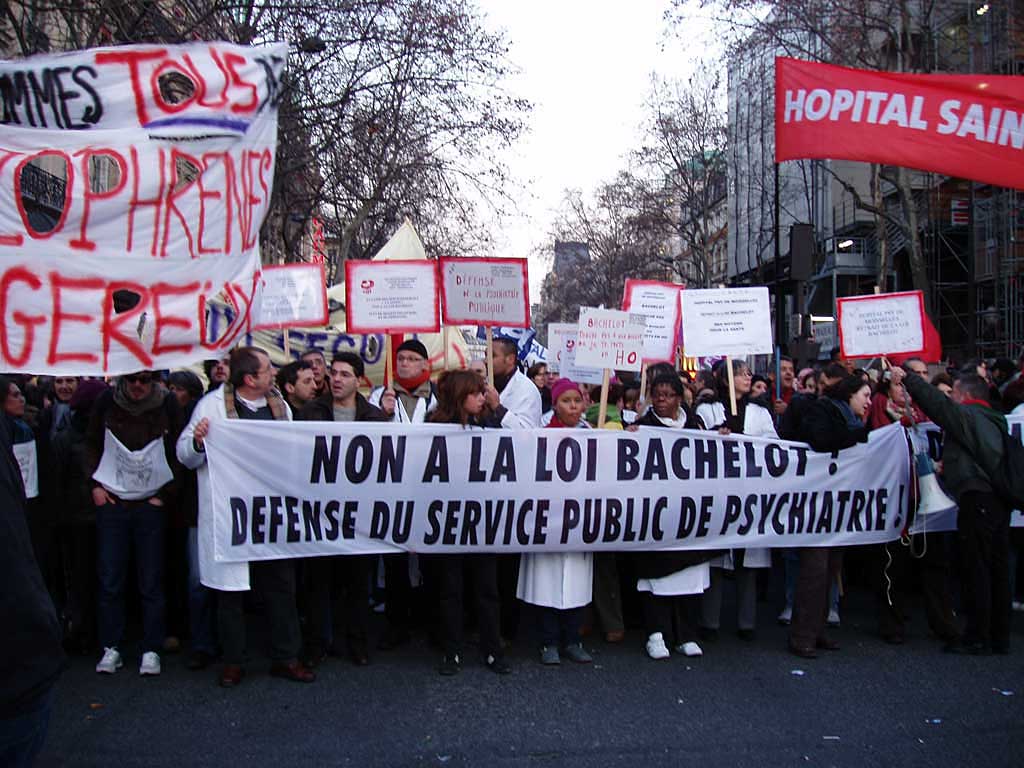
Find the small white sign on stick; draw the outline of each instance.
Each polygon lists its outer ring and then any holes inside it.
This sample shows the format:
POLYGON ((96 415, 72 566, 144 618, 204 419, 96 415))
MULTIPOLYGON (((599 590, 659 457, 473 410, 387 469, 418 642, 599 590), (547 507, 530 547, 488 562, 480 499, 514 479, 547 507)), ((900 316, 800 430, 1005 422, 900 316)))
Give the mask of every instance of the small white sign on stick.
POLYGON ((314 327, 327 325, 329 316, 323 264, 287 264, 263 266, 261 280, 261 300, 254 318, 253 330, 260 330, 293 327, 314 327))
POLYGON ((567 323, 553 323, 548 325, 548 366, 558 372, 561 377, 569 379, 577 383, 594 384, 601 385, 603 378, 603 368, 581 366, 576 363, 576 348, 578 328, 577 324, 567 323))
POLYGON ((740 357, 756 354, 767 354, 773 351, 770 301, 767 286, 756 287, 686 290, 679 292, 685 341, 685 355, 695 357, 725 356, 740 357))
POLYGON ((346 264, 346 310, 347 332, 361 334, 385 333, 392 334, 419 333, 437 333, 440 327, 436 262, 428 260, 380 261, 348 260, 346 264))
POLYGON ((528 272, 527 259, 469 257, 445 257, 440 260, 442 301, 445 323, 451 325, 472 325, 526 328, 530 327, 528 272))
POLYGON ((844 358, 873 357, 894 354, 919 354, 924 352, 925 344, 923 323, 924 315, 923 293, 919 291, 913 291, 842 298, 837 300, 838 328, 841 353, 844 358))
POLYGON ((679 296, 682 286, 658 281, 638 280, 629 278, 625 281, 622 311, 640 313, 646 317, 646 328, 644 342, 643 362, 652 363, 667 361, 674 362, 679 324, 679 296))
POLYGON ((641 315, 615 310, 584 307, 580 309, 576 350, 576 360, 578 364, 610 369, 641 371, 644 346, 645 318, 641 315))

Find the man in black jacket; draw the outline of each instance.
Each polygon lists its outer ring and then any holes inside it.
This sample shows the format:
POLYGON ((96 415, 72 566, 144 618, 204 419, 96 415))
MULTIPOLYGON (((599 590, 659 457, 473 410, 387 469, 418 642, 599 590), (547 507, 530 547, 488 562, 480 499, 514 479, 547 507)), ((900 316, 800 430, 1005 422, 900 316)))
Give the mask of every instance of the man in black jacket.
POLYGON ((60 630, 53 605, 35 560, 27 526, 23 483, 18 465, 12 453, 12 440, 6 419, 0 419, 0 584, 4 585, 0 593, 0 680, 0 766, 31 766, 45 739, 50 714, 53 686, 66 662, 61 646, 60 630))
POLYGON ((1007 429, 1005 417, 992 408, 988 400, 989 384, 980 376, 969 372, 955 381, 952 397, 948 398, 918 375, 894 368, 892 382, 903 383, 910 396, 931 419, 943 429, 943 473, 947 489, 956 497, 958 505, 958 536, 965 563, 965 597, 970 603, 963 643, 946 646, 950 651, 980 654, 1009 652, 1011 601, 1009 582, 1009 508, 996 492, 987 473, 1000 465, 1003 436, 1007 429))
MULTIPOLYGON (((325 646, 330 635, 334 652, 339 652, 342 632, 346 635, 347 650, 352 662, 359 666, 368 665, 368 620, 369 580, 375 557, 363 555, 341 555, 312 558, 306 561, 312 584, 308 602, 309 612, 306 645, 306 664, 313 668, 325 658, 325 646), (333 631, 329 633, 325 623, 329 613, 333 631)), ((364 373, 364 366, 360 357, 353 353, 341 353, 333 358, 328 375, 330 393, 309 402, 299 414, 299 421, 366 421, 387 422, 391 419, 380 409, 370 404, 358 391, 359 383, 364 373)), ((394 409, 394 394, 385 393, 384 397, 394 409)))

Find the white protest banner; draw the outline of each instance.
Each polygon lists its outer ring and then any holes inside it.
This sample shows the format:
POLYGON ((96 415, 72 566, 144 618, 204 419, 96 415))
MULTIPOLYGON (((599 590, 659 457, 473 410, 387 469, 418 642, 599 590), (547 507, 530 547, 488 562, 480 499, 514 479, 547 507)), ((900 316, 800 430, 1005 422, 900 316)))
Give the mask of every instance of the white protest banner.
POLYGON ((580 311, 576 344, 576 362, 581 365, 600 367, 602 369, 641 370, 644 347, 645 319, 642 315, 615 310, 581 307, 580 311))
POLYGON ((393 334, 438 332, 440 324, 436 262, 428 260, 376 261, 348 260, 346 264, 346 283, 345 287, 347 328, 350 333, 382 333, 393 334))
POLYGON ((278 105, 287 45, 253 48, 217 42, 176 46, 130 45, 0 62, 5 122, 0 148, 0 369, 32 373, 97 375, 185 365, 201 357, 220 357, 249 326, 258 290, 260 228, 269 204, 274 173, 278 105), (217 297, 235 307, 237 318, 213 342, 206 340, 206 304, 217 297), (173 76, 173 98, 163 86, 173 76))
POLYGON ((404 550, 419 552, 640 550, 869 544, 897 539, 906 520, 909 468, 904 432, 898 425, 872 432, 867 442, 836 454, 814 453, 804 444, 698 431, 644 428, 634 433, 574 429, 478 430, 369 423, 219 421, 206 440, 213 502, 214 554, 218 561, 235 561, 404 550))
POLYGON ((440 262, 442 307, 445 323, 452 325, 502 326, 516 328, 530 328, 528 269, 527 259, 472 257, 441 257, 440 262))
MULTIPOLYGON (((924 422, 908 430, 915 453, 926 453, 935 463, 942 460, 942 444, 943 434, 941 428, 933 422, 924 422)), ((910 528, 911 533, 952 531, 957 529, 958 507, 954 507, 925 517, 915 517, 910 528)), ((1024 415, 1008 415, 1006 419, 1010 433, 1020 440, 1024 441, 1024 415)), ((1011 515, 1011 527, 1024 527, 1024 512, 1015 509, 1011 515)), ((937 479, 942 483, 942 475, 936 475, 937 479)))
POLYGON ((645 326, 643 362, 652 363, 675 360, 680 315, 679 296, 683 286, 663 282, 628 278, 625 282, 622 311, 638 313, 644 316, 646 321, 645 326))
POLYGON ((309 264, 272 265, 263 267, 261 279, 261 299, 253 321, 253 330, 295 327, 301 328, 326 325, 330 319, 326 292, 324 268, 322 263, 309 264))
POLYGON ((561 377, 566 378, 578 383, 595 384, 601 384, 603 379, 603 368, 581 366, 576 363, 576 345, 578 329, 577 324, 569 323, 550 323, 548 329, 549 367, 558 372, 561 377))
POLYGON ((874 357, 894 354, 921 354, 925 351, 924 322, 924 304, 922 291, 912 291, 899 293, 877 294, 837 299, 837 323, 840 349, 843 358, 874 357))
POLYGON ((687 356, 696 357, 725 356, 740 357, 757 354, 767 354, 773 351, 770 301, 767 286, 754 287, 686 290, 679 293, 685 340, 685 352, 687 356))

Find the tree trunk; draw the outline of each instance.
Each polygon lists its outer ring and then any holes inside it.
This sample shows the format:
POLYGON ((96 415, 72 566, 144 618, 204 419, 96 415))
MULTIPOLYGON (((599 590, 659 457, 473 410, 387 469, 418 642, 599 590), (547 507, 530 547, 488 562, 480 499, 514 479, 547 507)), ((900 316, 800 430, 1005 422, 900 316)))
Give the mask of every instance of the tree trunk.
MULTIPOLYGON (((888 249, 887 231, 885 221, 882 216, 876 213, 875 217, 876 234, 879 259, 878 264, 878 272, 876 283, 883 292, 887 291, 888 249)), ((881 187, 880 170, 878 164, 871 164, 871 170, 872 202, 877 210, 881 210, 883 206, 881 187)))

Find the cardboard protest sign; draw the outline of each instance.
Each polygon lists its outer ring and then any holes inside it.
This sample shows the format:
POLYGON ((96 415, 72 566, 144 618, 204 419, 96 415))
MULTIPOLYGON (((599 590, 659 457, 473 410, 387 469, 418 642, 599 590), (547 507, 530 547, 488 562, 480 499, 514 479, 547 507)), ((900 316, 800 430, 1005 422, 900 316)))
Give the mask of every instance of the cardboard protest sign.
POLYGON ((837 323, 841 354, 844 358, 873 357, 891 354, 922 354, 925 346, 923 293, 918 291, 841 298, 837 299, 837 323))
POLYGON ((348 260, 346 264, 346 320, 349 333, 382 333, 393 334, 438 332, 440 326, 438 296, 437 267, 435 261, 374 261, 348 260))
POLYGON ((561 377, 569 379, 578 383, 595 384, 601 384, 603 379, 603 368, 582 366, 576 364, 576 346, 578 330, 578 325, 570 323, 553 323, 548 325, 548 347, 549 355, 548 364, 550 368, 558 372, 561 377))
POLYGON ((638 313, 644 316, 646 320, 644 344, 643 362, 651 363, 675 360, 680 315, 679 296, 682 286, 658 281, 627 279, 624 286, 623 311, 638 313))
POLYGON ((267 266, 262 269, 259 306, 254 318, 253 330, 262 330, 271 328, 306 327, 328 324, 329 315, 323 263, 311 264, 292 264, 267 266))
POLYGON ((511 328, 526 328, 530 327, 528 268, 527 259, 485 258, 460 258, 442 257, 440 261, 442 306, 445 324, 457 325, 503 326, 511 328))
POLYGON ((291 423, 236 419, 219 423, 206 442, 213 513, 200 516, 200 536, 214 544, 201 555, 227 562, 342 554, 369 554, 408 550, 421 553, 613 551, 870 544, 896 540, 906 521, 911 477, 904 433, 899 424, 872 431, 867 442, 836 453, 816 453, 804 444, 731 434, 644 428, 635 433, 577 429, 465 430, 456 425, 420 425, 300 421, 291 423))
POLYGON ((686 340, 685 353, 691 357, 722 356, 742 357, 747 355, 772 353, 773 349, 770 301, 767 286, 756 287, 686 290, 680 293, 681 311, 686 340))
POLYGON ((22 98, 4 101, 4 124, 0 153, 0 369, 33 373, 97 375, 125 373, 145 368, 172 368, 229 350, 250 324, 258 287, 260 229, 270 201, 276 146, 278 100, 287 47, 283 44, 253 48, 217 42, 172 46, 130 45, 0 62, 0 81, 25 89, 22 98), (207 301, 222 299, 236 309, 236 321, 211 343, 205 330, 207 301), (165 87, 168 77, 176 84, 173 99, 165 87))
POLYGON ((615 310, 584 307, 580 309, 576 346, 576 360, 578 364, 602 368, 641 371, 644 346, 645 320, 642 315, 615 310))

